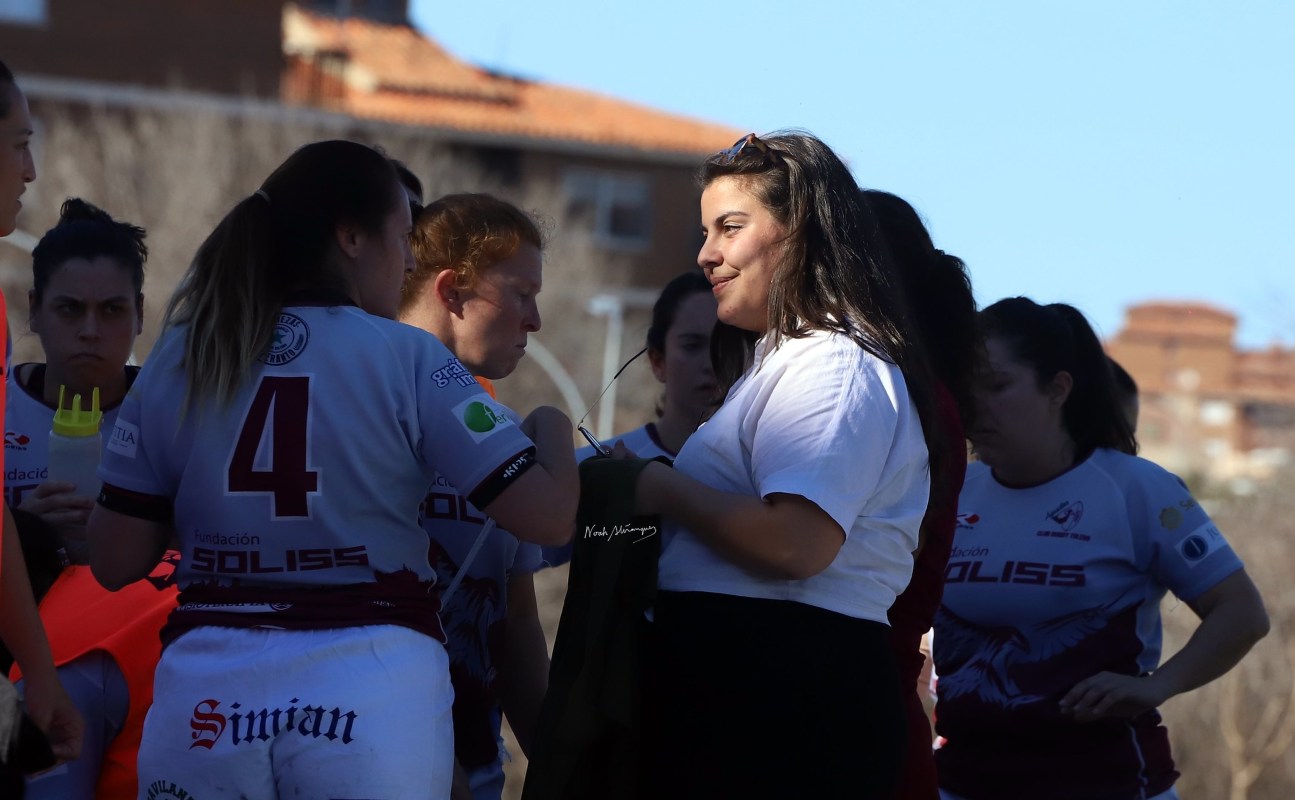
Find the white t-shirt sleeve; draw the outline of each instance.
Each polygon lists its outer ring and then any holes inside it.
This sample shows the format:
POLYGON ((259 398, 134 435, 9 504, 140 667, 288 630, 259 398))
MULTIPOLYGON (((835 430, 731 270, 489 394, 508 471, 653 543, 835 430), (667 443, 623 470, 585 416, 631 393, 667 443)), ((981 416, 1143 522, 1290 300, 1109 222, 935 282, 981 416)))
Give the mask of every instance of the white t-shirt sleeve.
POLYGON ((762 499, 779 492, 805 497, 824 511, 848 534, 878 489, 895 436, 899 417, 898 402, 908 403, 906 391, 895 387, 888 368, 851 343, 844 347, 820 348, 825 359, 813 369, 800 369, 796 380, 777 380, 758 408, 754 406, 742 426, 750 431, 752 481, 762 499))

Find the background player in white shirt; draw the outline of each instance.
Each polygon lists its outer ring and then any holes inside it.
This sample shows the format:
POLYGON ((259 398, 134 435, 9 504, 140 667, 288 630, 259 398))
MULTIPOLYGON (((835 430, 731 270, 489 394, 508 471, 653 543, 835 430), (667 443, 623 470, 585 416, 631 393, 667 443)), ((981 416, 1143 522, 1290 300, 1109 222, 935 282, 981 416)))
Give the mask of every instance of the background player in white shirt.
MULTIPOLYGON (((623 440, 627 448, 642 458, 666 457, 673 460, 688 438, 711 413, 722 399, 710 360, 710 339, 716 320, 716 303, 709 283, 701 272, 694 271, 679 275, 666 284, 653 306, 651 322, 646 335, 647 354, 654 377, 662 384, 662 394, 657 411, 657 419, 629 432, 612 437, 607 444, 623 440)), ((577 452, 577 461, 594 454, 591 446, 577 452)))
POLYGON ((45 362, 17 364, 11 373, 6 400, 6 498, 12 506, 34 514, 65 535, 73 563, 85 563, 84 524, 98 494, 98 486, 78 487, 46 480, 49 462, 48 436, 62 386, 66 388, 64 406, 70 407, 74 393, 81 396, 83 408, 89 408, 92 391, 98 388, 104 439, 111 431, 119 406, 139 369, 128 364, 137 335, 142 331, 144 263, 147 256, 143 229, 117 221, 83 200, 71 199, 63 204, 59 224, 44 235, 33 253, 33 287, 29 292, 29 329, 39 337, 45 362))
MULTIPOLYGON (((78 393, 85 408, 93 391, 98 388, 105 434, 111 432, 120 405, 139 368, 126 364, 142 326, 144 266, 147 255, 143 229, 115 219, 82 199, 69 199, 63 204, 58 224, 44 235, 32 254, 33 287, 29 292, 29 327, 39 338, 46 361, 17 365, 11 374, 6 399, 6 497, 12 505, 45 521, 49 547, 60 545, 66 554, 61 571, 42 577, 41 613, 61 678, 87 723, 81 756, 65 767, 28 780, 28 798, 135 797, 135 764, 143 719, 152 697, 152 679, 160 649, 157 635, 175 602, 175 586, 159 578, 117 595, 103 590, 85 565, 85 523, 100 486, 74 486, 45 480, 49 465, 49 435, 61 386, 66 386, 65 408, 78 393)), ((24 538, 24 548, 36 544, 24 538)))
POLYGON ((719 409, 685 444, 673 468, 648 463, 638 483, 638 511, 666 516, 654 629, 657 643, 649 708, 658 729, 645 736, 659 794, 680 797, 880 796, 895 786, 904 723, 895 668, 886 639, 886 610, 908 581, 929 489, 928 456, 918 409, 933 412, 934 397, 920 347, 873 220, 848 169, 826 145, 808 134, 788 133, 762 139, 752 134, 703 164, 701 222, 705 238, 698 259, 717 297, 719 320, 757 337, 752 365, 731 388, 719 409))
MULTIPOLYGON (((541 565, 540 547, 496 526, 478 543, 486 518, 453 483, 439 476, 424 502, 420 518, 431 539, 432 561, 443 587, 458 579, 457 591, 441 607, 455 695, 454 707, 456 763, 464 770, 455 792, 468 791, 475 800, 498 800, 505 785, 500 734, 502 708, 523 751, 528 754, 548 676, 548 651, 538 613, 533 574, 541 565)), ((404 286, 400 320, 436 335, 457 357, 469 374, 494 381, 512 374, 524 354, 528 336, 542 326, 536 298, 542 287, 542 232, 530 217, 511 204, 487 194, 455 194, 431 202, 416 218, 412 246, 417 267, 404 286)))
POLYGON ((88 524, 92 567, 110 589, 143 577, 173 534, 181 545, 180 605, 168 625, 139 761, 140 790, 212 798, 343 797, 448 797, 452 774, 451 690, 426 535, 416 513, 436 475, 443 475, 501 524, 536 540, 559 544, 571 535, 578 492, 568 419, 556 409, 538 409, 518 426, 434 337, 394 320, 405 275, 412 269, 410 206, 388 159, 370 147, 334 140, 303 146, 230 212, 203 244, 168 309, 166 329, 123 405, 100 474, 106 484, 88 524))
POLYGON ((1099 340, 1079 311, 1063 303, 1041 306, 1026 298, 1009 298, 980 312, 988 360, 975 425, 968 434, 981 461, 968 467, 933 645, 938 679, 937 731, 946 741, 936 754, 941 791, 946 798, 1021 800, 1028 798, 1173 798, 1176 774, 1157 707, 1171 697, 1201 686, 1228 671, 1269 629, 1261 597, 1225 539, 1177 477, 1135 455, 1136 442, 1115 390, 1113 375, 1099 340), (1201 616, 1201 624, 1183 648, 1161 664, 1160 600, 1170 590, 1201 616))

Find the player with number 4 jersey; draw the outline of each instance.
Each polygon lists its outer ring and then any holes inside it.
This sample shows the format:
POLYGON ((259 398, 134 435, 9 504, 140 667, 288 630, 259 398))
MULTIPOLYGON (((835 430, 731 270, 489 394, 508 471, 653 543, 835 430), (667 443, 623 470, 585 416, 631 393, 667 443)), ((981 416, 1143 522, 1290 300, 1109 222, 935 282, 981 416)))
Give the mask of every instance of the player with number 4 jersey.
POLYGON ((451 480, 484 512, 538 541, 562 542, 571 535, 578 489, 568 419, 556 409, 538 409, 519 424, 489 396, 434 336, 394 321, 404 276, 412 269, 410 209, 389 159, 370 147, 336 140, 304 146, 231 211, 200 249, 168 309, 165 330, 119 413, 100 472, 105 485, 89 523, 91 562, 97 578, 113 590, 135 580, 174 535, 181 550, 179 606, 163 632, 164 647, 139 757, 140 795, 265 800, 282 797, 448 798, 453 761, 452 699, 435 576, 417 510, 436 474, 451 480))

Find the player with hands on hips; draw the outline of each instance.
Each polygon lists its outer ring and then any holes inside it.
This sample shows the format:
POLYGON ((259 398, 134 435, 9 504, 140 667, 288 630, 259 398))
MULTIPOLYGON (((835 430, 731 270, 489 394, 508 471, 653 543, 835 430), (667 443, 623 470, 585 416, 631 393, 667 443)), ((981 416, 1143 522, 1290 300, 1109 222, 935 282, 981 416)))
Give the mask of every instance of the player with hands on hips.
POLYGON ((1157 706, 1225 674, 1269 630, 1260 594, 1223 536, 1178 477, 1135 455, 1136 443, 1100 342, 1080 312, 1067 304, 1040 305, 1021 297, 1001 300, 979 313, 988 363, 977 392, 977 421, 968 434, 980 462, 970 465, 959 501, 958 524, 935 628, 934 657, 938 678, 937 732, 947 741, 935 754, 942 796, 955 800, 985 798, 1175 798, 1176 772, 1157 706), (1160 601, 1169 590, 1200 616, 1201 623, 1181 650, 1162 662, 1160 601))

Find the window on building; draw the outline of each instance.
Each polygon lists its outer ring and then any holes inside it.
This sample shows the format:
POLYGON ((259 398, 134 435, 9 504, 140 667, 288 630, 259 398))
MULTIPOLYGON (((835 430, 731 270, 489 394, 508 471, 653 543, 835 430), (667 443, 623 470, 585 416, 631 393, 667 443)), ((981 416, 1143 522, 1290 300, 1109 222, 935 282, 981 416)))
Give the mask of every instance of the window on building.
POLYGON ((651 242, 651 209, 650 186, 646 177, 638 174, 588 170, 571 170, 564 180, 568 216, 577 223, 587 225, 598 245, 608 249, 632 251, 645 249, 651 242))
POLYGON ((1235 415, 1234 405, 1225 401, 1212 400, 1201 403, 1200 418, 1203 423, 1210 426, 1223 426, 1232 422, 1235 415))
POLYGON ((48 19, 48 9, 46 0, 0 0, 0 23, 6 23, 36 26, 45 24, 48 19))

